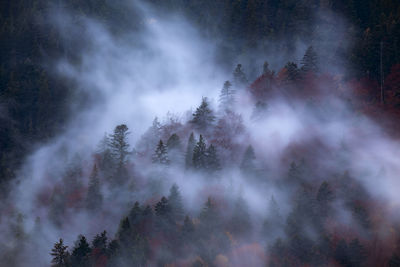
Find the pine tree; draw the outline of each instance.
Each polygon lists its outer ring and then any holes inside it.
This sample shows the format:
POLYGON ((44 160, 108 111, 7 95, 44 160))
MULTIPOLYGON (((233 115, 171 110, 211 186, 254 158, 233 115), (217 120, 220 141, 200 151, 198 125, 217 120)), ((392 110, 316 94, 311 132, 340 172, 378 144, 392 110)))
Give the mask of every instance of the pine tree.
POLYGON ((202 234, 208 235, 218 230, 219 222, 219 218, 216 206, 209 196, 199 216, 199 219, 201 223, 201 226, 202 234))
POLYGON ((64 246, 63 241, 64 240, 60 238, 59 242, 55 243, 54 248, 53 248, 51 253, 50 254, 53 258, 51 262, 53 263, 52 266, 53 267, 64 267, 68 266, 69 256, 69 254, 67 250, 68 246, 64 246))
POLYGON ((168 140, 166 145, 168 149, 168 151, 179 150, 181 149, 181 144, 179 136, 175 133, 173 134, 172 134, 168 140))
POLYGON ((167 198, 166 197, 162 197, 160 201, 155 205, 155 214, 158 216, 162 217, 166 217, 170 215, 171 211, 171 207, 167 198))
POLYGON ((286 82, 290 83, 294 82, 298 80, 300 76, 300 71, 296 63, 292 62, 288 62, 284 67, 286 71, 285 80, 286 82))
POLYGON ((193 151, 196 144, 196 140, 195 140, 193 132, 192 132, 188 140, 185 157, 185 165, 186 169, 193 167, 193 151))
POLYGON ((98 175, 98 170, 96 164, 95 164, 93 168, 92 173, 89 179, 89 185, 87 194, 86 199, 86 206, 89 210, 94 211, 98 210, 100 209, 102 205, 103 197, 100 191, 100 183, 98 175))
POLYGON ((130 211, 128 217, 131 224, 134 228, 135 224, 136 224, 140 222, 142 216, 142 212, 143 212, 140 206, 139 202, 136 201, 134 204, 134 205, 130 211))
POLYGON ((225 82, 222 89, 221 90, 219 98, 219 107, 222 112, 229 111, 231 111, 233 108, 235 101, 235 92, 232 87, 232 85, 229 81, 225 81, 225 82))
POLYGON ((250 216, 247 205, 242 197, 239 197, 236 202, 234 208, 231 220, 231 232, 239 236, 247 233, 251 230, 251 225, 250 216))
POLYGON ((221 168, 220 162, 218 157, 217 154, 216 148, 211 144, 207 150, 206 153, 206 158, 207 162, 206 166, 206 170, 210 172, 214 172, 220 170, 221 168))
POLYGON ((106 243, 108 242, 107 233, 108 232, 104 231, 100 234, 97 234, 94 238, 92 242, 92 245, 93 249, 98 249, 102 252, 101 253, 105 254, 107 249, 108 244, 106 243))
POLYGON ((198 170, 205 170, 207 166, 208 162, 207 161, 207 152, 206 145, 202 136, 201 134, 199 140, 194 148, 193 153, 193 167, 198 170))
POLYGON ((195 227, 192 221, 189 217, 190 216, 185 216, 182 228, 182 234, 184 241, 189 243, 191 242, 195 231, 195 227))
POLYGON ((274 72, 269 69, 269 64, 266 60, 263 65, 263 70, 262 74, 265 75, 272 75, 273 73, 274 72))
POLYGON ((161 139, 158 144, 154 154, 153 153, 152 162, 155 163, 159 164, 168 165, 169 163, 169 161, 167 149, 165 145, 163 143, 161 139))
POLYGON ((240 167, 242 171, 249 173, 254 173, 256 169, 255 162, 256 158, 253 147, 250 145, 249 145, 246 150, 243 156, 243 158, 240 167))
POLYGON ((116 163, 112 154, 110 147, 110 140, 109 136, 105 133, 104 137, 103 137, 98 145, 97 152, 98 153, 100 157, 99 164, 99 169, 104 175, 107 179, 110 179, 115 168, 116 163))
POLYGON ((209 128, 208 127, 212 125, 215 120, 215 116, 213 115, 213 111, 210 109, 208 101, 206 97, 204 97, 203 96, 201 105, 197 108, 195 113, 193 115, 193 119, 190 121, 196 128, 197 129, 201 131, 205 131, 209 128))
POLYGON ((143 135, 137 145, 137 149, 141 151, 148 151, 153 149, 154 144, 158 142, 158 141, 161 137, 161 131, 162 127, 157 117, 155 117, 152 123, 152 125, 143 135))
POLYGON ((238 89, 246 85, 248 81, 247 80, 246 76, 242 69, 242 65, 240 64, 238 64, 235 69, 233 74, 234 80, 234 82, 235 88, 239 88, 238 89))
POLYGON ((172 163, 182 163, 183 159, 182 154, 182 145, 179 136, 176 134, 172 134, 168 140, 166 145, 169 157, 172 163))
POLYGON ((304 73, 312 72, 316 73, 318 71, 319 67, 318 58, 317 54, 313 48, 312 46, 309 46, 304 55, 301 61, 301 72, 304 73))
POLYGON ((170 192, 168 197, 168 201, 170 205, 172 217, 173 217, 175 221, 182 221, 184 212, 182 198, 177 185, 175 184, 173 184, 170 189, 170 192))
POLYGON ((114 132, 110 137, 110 146, 112 154, 119 167, 123 166, 126 163, 126 159, 129 154, 128 150, 129 146, 128 141, 127 143, 128 128, 125 124, 122 124, 115 127, 114 132))
POLYGON ((89 261, 89 255, 91 251, 90 245, 88 243, 85 237, 86 236, 80 235, 78 239, 77 243, 76 243, 71 255, 71 262, 72 266, 87 266, 89 261))

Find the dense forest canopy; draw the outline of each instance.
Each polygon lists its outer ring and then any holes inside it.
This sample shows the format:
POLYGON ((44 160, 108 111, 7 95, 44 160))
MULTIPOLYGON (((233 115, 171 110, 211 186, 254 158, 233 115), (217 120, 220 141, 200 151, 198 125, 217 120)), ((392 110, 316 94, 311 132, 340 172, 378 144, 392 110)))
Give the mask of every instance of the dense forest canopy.
POLYGON ((115 1, 107 0, 78 1, 15 0, 1 2, 0 55, 0 230, 0 266, 400 266, 400 219, 396 213, 400 203, 398 196, 400 95, 400 5, 399 1, 259 0, 184 1, 180 0, 115 1))

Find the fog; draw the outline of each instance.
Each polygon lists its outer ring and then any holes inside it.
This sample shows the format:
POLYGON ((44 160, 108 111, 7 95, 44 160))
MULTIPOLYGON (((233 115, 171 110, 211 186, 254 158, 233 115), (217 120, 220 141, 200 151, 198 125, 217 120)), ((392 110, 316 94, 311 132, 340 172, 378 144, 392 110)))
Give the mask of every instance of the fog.
MULTIPOLYGON (((289 214, 293 203, 290 188, 277 186, 276 181, 287 174, 291 161, 298 163, 304 158, 313 177, 321 182, 348 171, 350 176, 356 178, 371 196, 394 208, 399 206, 400 200, 397 192, 400 154, 399 143, 388 136, 379 126, 362 114, 354 112, 349 104, 327 91, 325 84, 319 84, 321 96, 314 103, 326 103, 321 110, 304 105, 304 99, 292 99, 278 94, 269 99, 267 112, 257 119, 253 117, 255 101, 245 87, 237 88, 235 112, 241 116, 244 130, 234 135, 233 143, 241 154, 234 156, 222 148, 217 148, 224 168, 214 177, 184 170, 181 165, 173 165, 165 169, 150 165, 149 158, 138 155, 138 148, 143 136, 157 116, 163 126, 176 119, 182 144, 185 148, 190 132, 194 131, 197 141, 200 134, 205 134, 207 143, 212 143, 212 135, 191 129, 188 122, 203 97, 208 97, 213 109, 217 111, 219 94, 225 80, 232 80, 232 71, 236 64, 227 68, 217 62, 219 41, 206 38, 181 13, 163 14, 138 1, 127 8, 140 14, 140 28, 116 34, 101 22, 89 17, 80 17, 84 32, 71 22, 76 15, 72 10, 58 9, 49 12, 48 23, 54 24, 67 43, 80 38, 83 42, 76 59, 58 58, 51 62, 57 76, 65 78, 77 86, 70 108, 71 118, 62 134, 39 146, 26 160, 10 193, 10 218, 2 218, 0 226, 4 235, 0 243, 9 253, 15 245, 11 240, 16 240, 11 225, 19 225, 17 214, 23 214, 22 227, 29 237, 28 245, 22 249, 22 261, 30 262, 29 266, 48 266, 51 260, 50 251, 55 242, 62 237, 71 248, 78 235, 83 233, 90 240, 98 233, 106 229, 112 239, 121 220, 135 202, 154 204, 162 195, 166 195, 173 182, 179 186, 187 211, 195 218, 209 195, 220 201, 227 200, 233 202, 240 196, 246 200, 255 229, 252 235, 256 236, 268 212, 272 195, 279 203, 282 216, 289 214), (135 178, 116 194, 115 189, 103 186, 104 204, 100 217, 96 218, 82 209, 67 208, 63 215, 61 227, 49 219, 50 201, 54 202, 55 187, 63 190, 63 176, 76 164, 82 167, 81 184, 87 185, 99 143, 106 133, 110 134, 120 123, 129 126, 130 160, 135 178), (261 180, 252 179, 241 173, 239 167, 243 152, 250 143, 254 148, 261 180), (40 217, 40 231, 37 225, 40 217)), ((342 76, 347 72, 346 59, 331 55, 339 49, 349 49, 351 42, 334 47, 334 39, 345 39, 343 30, 348 23, 337 15, 323 11, 315 17, 318 26, 312 43, 324 63, 322 70, 342 76), (337 22, 333 28, 331 23, 333 19, 337 22)), ((257 49, 248 54, 253 68, 260 68, 266 58, 277 73, 289 60, 299 62, 310 43, 298 42, 294 54, 281 56, 275 49, 257 49)), ((342 224, 355 225, 339 197, 335 202, 336 216, 342 224)), ((233 62, 244 62, 244 71, 249 63, 239 55, 233 62)), ((345 87, 346 93, 351 95, 351 88, 345 87)), ((270 47, 276 48, 280 45, 272 42, 270 47)), ((165 133, 160 136, 166 141, 165 133)), ((227 204, 229 211, 232 205, 227 204)))

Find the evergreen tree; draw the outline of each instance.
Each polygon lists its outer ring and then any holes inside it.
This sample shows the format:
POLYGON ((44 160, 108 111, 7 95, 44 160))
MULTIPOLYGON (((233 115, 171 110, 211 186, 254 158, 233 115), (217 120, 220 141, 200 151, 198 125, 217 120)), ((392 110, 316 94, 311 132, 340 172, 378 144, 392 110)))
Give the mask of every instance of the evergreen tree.
POLYGON ((105 254, 107 249, 108 244, 106 243, 108 242, 107 233, 108 232, 104 231, 100 234, 97 234, 94 238, 92 242, 92 245, 93 249, 97 249, 101 251, 101 253, 105 254))
POLYGON ((167 144, 166 144, 168 151, 179 150, 181 149, 181 144, 180 139, 178 135, 174 133, 170 137, 167 141, 167 144))
POLYGON ((171 162, 178 163, 182 163, 183 160, 182 155, 182 145, 179 136, 176 134, 172 134, 168 140, 166 145, 169 157, 171 161, 171 162))
POLYGON ((269 64, 266 60, 263 65, 263 70, 262 74, 265 75, 272 75, 273 73, 274 72, 269 69, 269 64))
POLYGON ((206 152, 206 162, 207 160, 206 166, 206 170, 210 172, 214 172, 220 170, 221 168, 220 162, 218 157, 217 154, 216 148, 211 144, 208 148, 206 152))
POLYGON ((232 87, 232 85, 229 81, 225 81, 225 82, 222 89, 221 90, 219 98, 219 107, 222 112, 229 111, 231 111, 234 105, 235 99, 235 92, 232 87))
POLYGON ((205 131, 212 125, 215 120, 215 116, 213 115, 213 111, 210 109, 208 101, 206 97, 204 97, 203 96, 201 105, 197 108, 195 113, 193 115, 193 119, 190 121, 196 128, 197 129, 201 131, 205 131))
POLYGON ((206 237, 219 229, 219 218, 216 206, 209 196, 199 216, 199 219, 201 223, 201 234, 204 234, 206 237))
POLYGON ((100 157, 99 164, 99 169, 108 180, 110 180, 112 176, 115 169, 115 165, 116 163, 112 154, 110 147, 110 139, 109 137, 106 133, 98 145, 97 152, 98 153, 100 157))
POLYGON ((239 197, 236 202, 234 207, 233 214, 232 214, 230 226, 232 233, 237 235, 238 236, 242 236, 250 232, 251 228, 250 213, 249 215, 248 207, 245 201, 242 197, 239 197))
POLYGON ((110 137, 111 137, 110 142, 110 146, 112 154, 116 161, 119 167, 123 166, 126 162, 126 159, 129 154, 128 150, 129 146, 128 141, 127 143, 128 128, 125 124, 122 124, 115 127, 114 132, 110 137))
POLYGON ((275 239, 279 236, 284 222, 281 214, 280 211, 278 204, 275 199, 274 196, 271 196, 267 213, 267 217, 263 224, 262 233, 263 235, 268 237, 270 239, 275 239))
POLYGON ((188 217, 190 216, 185 216, 182 228, 182 235, 184 240, 182 241, 189 243, 191 242, 195 231, 195 227, 192 220, 188 217))
POLYGON ((67 250, 68 246, 64 246, 63 241, 64 240, 60 238, 59 242, 55 243, 54 248, 53 248, 51 253, 50 254, 53 258, 51 262, 52 262, 52 267, 66 267, 68 266, 69 258, 69 254, 67 250))
POLYGON ((235 69, 233 75, 234 79, 234 83, 235 87, 239 89, 240 88, 246 85, 248 81, 247 80, 246 76, 242 69, 242 65, 240 64, 238 64, 235 69))
POLYGON ((315 51, 312 46, 309 46, 304 55, 301 61, 301 72, 304 73, 312 72, 316 73, 317 72, 319 68, 318 57, 315 51))
POLYGON ((193 132, 192 132, 188 140, 185 157, 185 165, 186 169, 193 167, 193 154, 194 148, 196 144, 196 140, 195 140, 193 132))
POLYGON ((241 170, 248 173, 254 173, 256 169, 255 162, 256 158, 253 147, 250 145, 249 145, 246 150, 243 156, 243 158, 240 167, 241 170))
POLYGON ((90 210, 95 211, 100 209, 102 205, 103 197, 100 191, 100 183, 98 175, 98 172, 96 164, 95 164, 93 168, 92 173, 89 179, 89 185, 87 194, 86 199, 86 207, 90 210))
POLYGON ((156 144, 161 137, 161 133, 162 127, 157 117, 155 117, 152 123, 152 125, 143 135, 137 145, 137 149, 141 151, 149 151, 153 149, 154 144, 156 144))
POLYGON ((300 71, 296 63, 292 62, 288 62, 284 67, 286 71, 285 80, 286 82, 290 83, 294 82, 298 80, 300 76, 300 71))
POLYGON ((207 155, 207 151, 205 142, 202 136, 203 135, 200 135, 199 140, 194 148, 193 153, 193 167, 197 170, 205 170, 207 167, 208 162, 207 155))
POLYGON ((184 212, 182 198, 177 185, 175 184, 173 184, 170 189, 170 192, 168 197, 168 201, 170 205, 172 217, 177 221, 182 221, 184 212))
POLYGON ((168 152, 166 147, 163 143, 161 139, 158 144, 154 154, 153 153, 152 162, 154 163, 166 165, 169 164, 168 152))
POLYGON ((78 239, 77 243, 76 243, 71 255, 71 262, 72 266, 87 266, 89 262, 89 255, 91 251, 90 245, 88 243, 85 237, 86 236, 80 235, 78 239))
POLYGON ((133 227, 140 222, 142 216, 142 212, 143 212, 140 206, 139 202, 136 201, 133 206, 129 213, 128 218, 130 222, 133 227))
POLYGON ((155 212, 156 216, 165 217, 169 216, 171 212, 171 207, 167 198, 166 197, 162 197, 160 201, 155 205, 155 212))

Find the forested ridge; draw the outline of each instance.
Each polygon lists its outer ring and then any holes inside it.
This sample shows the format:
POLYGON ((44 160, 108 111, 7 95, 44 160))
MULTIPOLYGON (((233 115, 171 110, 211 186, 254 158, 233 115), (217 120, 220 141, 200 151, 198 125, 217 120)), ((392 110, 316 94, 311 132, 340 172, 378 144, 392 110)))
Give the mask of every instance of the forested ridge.
MULTIPOLYGON (((135 144, 128 142, 133 130, 126 121, 109 130, 97 146, 85 155, 69 155, 67 146, 53 152, 63 162, 59 172, 52 173, 43 163, 43 183, 34 188, 33 198, 23 197, 15 205, 16 193, 30 188, 13 189, 24 183, 20 168, 29 155, 44 143, 50 142, 65 130, 74 115, 94 105, 94 96, 79 88, 79 83, 58 74, 52 63, 61 57, 78 66, 87 45, 85 17, 100 21, 115 37, 127 31, 140 32, 147 22, 140 10, 129 8, 125 1, 92 0, 88 1, 15 1, 1 1, 0 56, 0 182, 4 201, 0 215, 4 238, 0 240, 0 266, 217 266, 400 266, 400 223, 395 213, 397 200, 382 189, 373 191, 375 180, 387 187, 395 171, 400 114, 400 3, 396 1, 311 1, 257 1, 216 1, 150 0, 145 2, 160 13, 183 14, 207 40, 216 40, 217 62, 231 73, 220 86, 216 106, 206 94, 185 118, 169 113, 162 119, 156 118, 135 144), (349 40, 336 40, 333 51, 325 49, 319 33, 323 25, 335 24, 333 13, 345 19, 343 36, 349 40), (56 24, 62 9, 76 15, 66 18, 81 38, 71 38, 62 34, 56 24), (270 58, 253 61, 255 53, 275 49, 288 60, 283 63, 270 58), (27 215, 18 210, 18 205, 31 200, 32 208, 27 215), (82 229, 82 234, 71 238, 70 229, 82 229), (48 250, 35 259, 35 247, 48 250), (308 44, 299 56, 298 43, 308 44), (338 58, 347 70, 336 68, 338 58), (379 168, 381 162, 388 162, 388 168, 379 168)), ((81 138, 70 142, 78 147, 81 138)))

